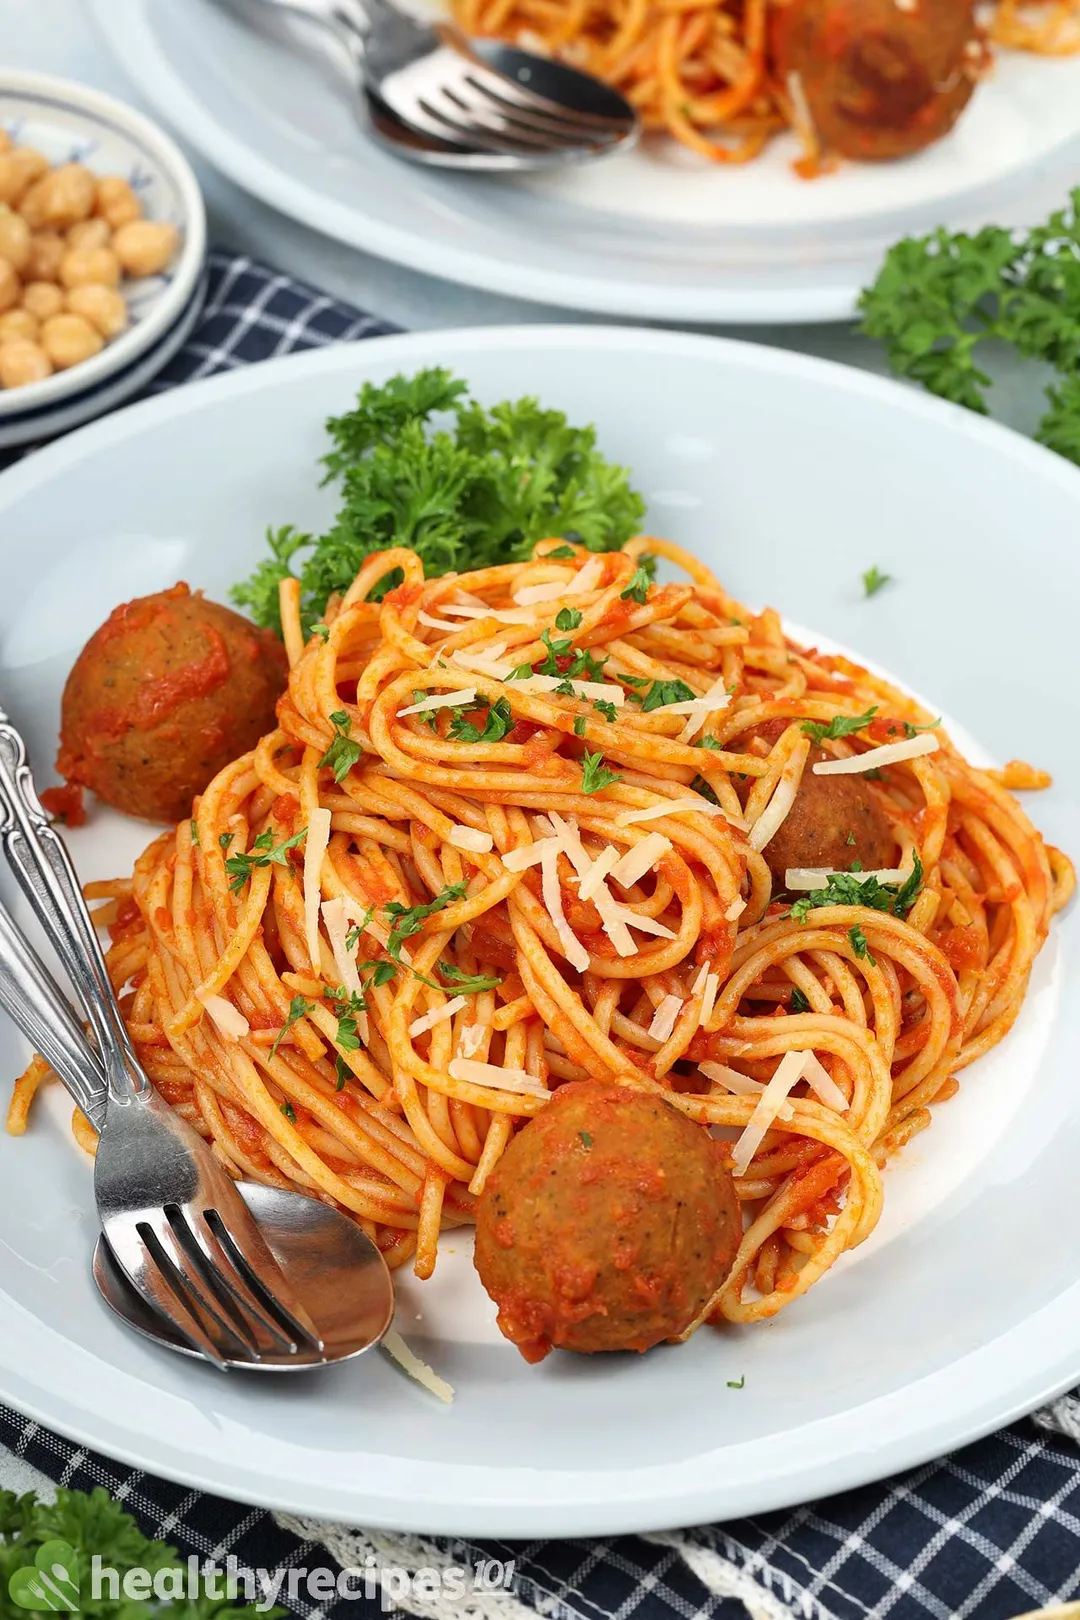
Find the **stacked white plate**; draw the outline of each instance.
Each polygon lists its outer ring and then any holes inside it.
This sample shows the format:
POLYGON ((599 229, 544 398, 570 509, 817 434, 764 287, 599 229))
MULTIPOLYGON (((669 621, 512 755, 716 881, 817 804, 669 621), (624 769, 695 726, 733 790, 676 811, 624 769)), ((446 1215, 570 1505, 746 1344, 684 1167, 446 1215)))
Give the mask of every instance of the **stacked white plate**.
POLYGON ((206 292, 206 226, 204 206, 194 173, 174 142, 145 117, 103 93, 67 80, 29 72, 0 71, 0 126, 16 143, 39 149, 53 165, 77 160, 98 174, 119 175, 131 182, 147 218, 176 225, 182 241, 173 264, 164 273, 123 283, 131 320, 128 329, 91 359, 33 384, 0 392, 0 449, 47 439, 98 416, 138 393, 168 362, 188 338, 200 314, 206 292))

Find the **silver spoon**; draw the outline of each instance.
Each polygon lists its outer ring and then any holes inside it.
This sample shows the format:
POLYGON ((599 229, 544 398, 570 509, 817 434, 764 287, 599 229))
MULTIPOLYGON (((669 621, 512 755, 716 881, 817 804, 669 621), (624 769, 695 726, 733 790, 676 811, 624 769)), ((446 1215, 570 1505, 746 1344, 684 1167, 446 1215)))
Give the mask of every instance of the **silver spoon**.
POLYGON ((373 131, 381 143, 414 162, 446 168, 508 172, 558 167, 609 154, 633 144, 641 131, 637 114, 621 94, 595 78, 546 58, 492 42, 470 42, 451 23, 424 26, 385 0, 224 0, 225 5, 262 25, 290 17, 316 24, 333 38, 352 83, 361 92, 373 131))

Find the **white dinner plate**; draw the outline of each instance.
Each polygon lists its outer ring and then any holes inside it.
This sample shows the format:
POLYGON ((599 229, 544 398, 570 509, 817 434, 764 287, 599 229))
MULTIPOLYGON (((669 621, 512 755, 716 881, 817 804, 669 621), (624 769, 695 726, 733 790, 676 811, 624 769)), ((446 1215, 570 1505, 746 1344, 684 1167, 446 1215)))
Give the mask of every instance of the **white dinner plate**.
MULTIPOLYGON (((352 1522, 434 1532, 523 1536, 621 1532, 723 1518, 810 1499, 919 1462, 1010 1420, 1080 1377, 1080 1287, 1074 1235, 1080 1227, 1080 1003, 1076 996, 1080 916, 1057 921, 1015 1029, 998 1049, 963 1074, 960 1091, 888 1172, 885 1216, 873 1237, 771 1325, 700 1331, 686 1346, 616 1357, 554 1355, 532 1368, 498 1334, 460 1231, 447 1234, 432 1283, 401 1276, 398 1328, 458 1393, 448 1409, 377 1356, 281 1383, 218 1373, 156 1349, 126 1332, 95 1298, 88 1269, 94 1230, 89 1164, 67 1136, 64 1095, 54 1088, 25 1139, 0 1138, 0 1400, 108 1454, 231 1497, 352 1522)), ((1074 671, 1080 607, 1080 471, 1017 436, 953 407, 859 373, 755 346, 656 332, 560 327, 398 336, 274 361, 164 394, 85 429, 0 475, 0 701, 25 730, 42 780, 50 776, 62 683, 81 643, 118 601, 184 580, 220 599, 262 554, 268 524, 320 529, 335 507, 316 479, 325 418, 348 407, 360 384, 431 364, 453 368, 486 404, 527 392, 597 427, 603 451, 633 469, 653 529, 694 548, 744 601, 774 604, 807 634, 851 647, 955 719, 959 743, 994 759, 1023 756, 1055 772, 1055 787, 1028 802, 1048 838, 1080 852, 1080 701, 1074 671), (859 576, 874 563, 895 581, 868 601, 859 576)), ((84 878, 126 873, 149 831, 98 810, 70 842, 84 878)), ((26 1054, 9 1029, 0 1029, 0 1072, 13 1076, 26 1054)))
POLYGON ((741 168, 711 165, 665 142, 554 176, 512 180, 472 177, 419 169, 386 154, 358 127, 350 98, 300 50, 261 38, 218 0, 90 0, 103 36, 152 108, 235 182, 305 225, 413 268, 505 294, 601 313, 672 321, 751 322, 811 321, 847 318, 892 241, 938 225, 1037 224, 1080 179, 1080 58, 1049 59, 1005 52, 949 137, 913 160, 885 165, 848 165, 835 175, 808 184, 792 175, 793 139, 777 140, 760 160, 741 168))

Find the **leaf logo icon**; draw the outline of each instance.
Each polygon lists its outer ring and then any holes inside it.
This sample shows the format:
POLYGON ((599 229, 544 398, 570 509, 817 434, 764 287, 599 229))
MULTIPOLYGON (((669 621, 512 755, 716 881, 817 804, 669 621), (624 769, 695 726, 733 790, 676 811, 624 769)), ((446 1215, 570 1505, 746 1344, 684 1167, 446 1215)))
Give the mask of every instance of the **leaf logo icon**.
POLYGON ((12 1573, 8 1585, 9 1597, 18 1608, 38 1613, 54 1612, 77 1613, 79 1606, 78 1558, 71 1545, 57 1538, 43 1544, 36 1553, 33 1566, 20 1568, 12 1573))

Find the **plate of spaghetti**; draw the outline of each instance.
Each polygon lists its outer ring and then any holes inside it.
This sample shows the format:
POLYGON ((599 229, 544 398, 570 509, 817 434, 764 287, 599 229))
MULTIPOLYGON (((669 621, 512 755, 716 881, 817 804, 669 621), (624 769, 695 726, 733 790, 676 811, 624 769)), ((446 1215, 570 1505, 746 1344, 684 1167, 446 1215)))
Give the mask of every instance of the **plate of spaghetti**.
POLYGON ((211 0, 98 0, 104 37, 165 117, 233 180, 284 212, 327 234, 421 270, 515 297, 614 314, 679 321, 768 322, 846 319, 894 239, 934 229, 1030 224, 1047 213, 1080 175, 1080 14, 1074 0, 697 0, 413 0, 426 12, 450 12, 478 43, 504 38, 579 64, 618 86, 640 110, 646 134, 636 150, 552 175, 499 180, 416 171, 384 151, 357 126, 351 93, 304 43, 262 37, 211 0))
POLYGON ((132 1036, 160 1092, 210 1139, 232 1173, 333 1201, 371 1233, 396 1275, 396 1357, 370 1358, 275 1392, 151 1350, 103 1311, 91 1282, 93 1133, 9 1029, 0 1047, 13 1089, 4 1152, 0 1397, 86 1443, 198 1485, 293 1510, 418 1530, 514 1536, 657 1528, 786 1504, 902 1468, 988 1430, 1070 1384, 1080 1370, 1080 1288, 1061 1231, 1075 1218, 1077 1152, 1074 868, 1080 813, 1069 646, 1080 582, 1065 542, 1080 508, 1076 470, 1011 434, 888 384, 763 349, 660 333, 564 328, 397 337, 286 360, 137 406, 10 470, 0 490, 0 547, 11 584, 0 627, 5 699, 44 773, 60 739, 56 808, 110 943, 110 967, 132 1036))

